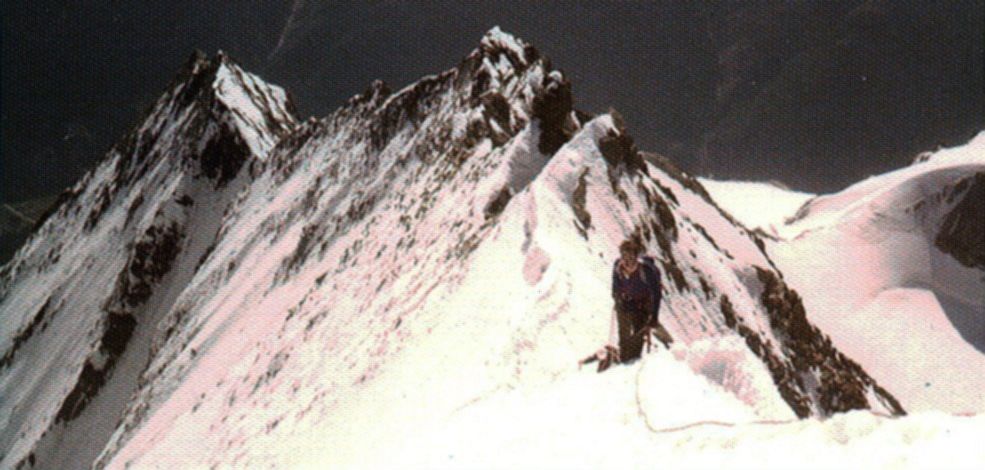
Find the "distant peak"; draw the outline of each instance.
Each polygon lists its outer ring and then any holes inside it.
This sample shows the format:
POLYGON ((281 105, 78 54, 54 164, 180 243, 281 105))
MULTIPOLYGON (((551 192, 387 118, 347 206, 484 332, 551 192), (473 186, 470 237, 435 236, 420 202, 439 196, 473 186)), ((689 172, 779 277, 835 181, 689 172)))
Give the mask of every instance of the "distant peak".
POLYGON ((482 40, 482 45, 491 47, 495 45, 504 46, 511 46, 521 51, 523 47, 527 45, 524 41, 509 33, 504 31, 497 25, 486 32, 482 40))
POLYGON ((202 51, 195 49, 179 71, 173 84, 177 101, 185 105, 196 102, 211 106, 212 100, 221 100, 229 109, 238 109, 240 115, 268 114, 265 124, 276 128, 285 127, 295 121, 293 106, 286 94, 281 88, 266 83, 261 78, 246 71, 230 56, 220 48, 211 58, 202 51))
POLYGON ((528 66, 535 61, 540 58, 539 52, 531 45, 516 36, 504 31, 498 26, 495 26, 487 31, 481 40, 479 49, 483 53, 488 56, 494 57, 504 53, 516 68, 522 69, 528 66))
POLYGON ((155 147, 165 145, 159 137, 169 135, 195 143, 192 147, 200 149, 193 157, 202 161, 203 172, 220 185, 237 174, 239 167, 250 157, 264 158, 280 137, 291 131, 297 122, 291 101, 283 89, 266 83, 261 78, 245 71, 220 49, 212 58, 196 49, 184 63, 166 91, 149 110, 140 124, 124 139, 114 147, 129 160, 124 165, 128 180, 133 175, 140 175, 143 162, 149 158, 172 154, 171 150, 154 152, 155 147))
POLYGON ((179 70, 175 80, 175 85, 183 86, 183 92, 187 97, 196 94, 204 88, 212 84, 215 80, 217 72, 221 64, 230 62, 222 51, 218 51, 214 58, 210 58, 206 53, 199 49, 195 49, 188 58, 179 70))
POLYGON ((211 57, 201 50, 195 49, 179 70, 176 80, 179 82, 192 83, 197 87, 214 83, 217 79, 219 70, 223 68, 229 69, 238 73, 246 72, 224 51, 220 49, 211 57))

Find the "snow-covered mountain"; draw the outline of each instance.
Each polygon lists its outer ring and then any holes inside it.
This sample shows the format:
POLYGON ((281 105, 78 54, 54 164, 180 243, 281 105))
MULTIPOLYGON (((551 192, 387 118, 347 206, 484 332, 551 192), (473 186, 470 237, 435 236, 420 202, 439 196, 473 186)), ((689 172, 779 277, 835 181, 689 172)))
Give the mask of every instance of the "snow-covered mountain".
POLYGON ((922 155, 912 165, 864 180, 836 194, 815 196, 765 188, 761 185, 729 182, 704 182, 716 199, 741 221, 764 229, 767 250, 792 286, 803 295, 809 319, 831 335, 836 346, 855 359, 910 410, 942 410, 954 413, 980 413, 985 411, 985 378, 978 372, 985 369, 985 206, 985 132, 965 145, 922 155), (802 201, 797 210, 790 204, 783 206, 782 201, 802 201))
POLYGON ((215 239, 227 209, 252 179, 247 168, 260 165, 273 145, 296 125, 285 93, 247 73, 221 54, 210 60, 198 54, 192 56, 143 121, 110 151, 103 163, 60 197, 61 203, 0 273, 0 309, 2 340, 0 370, 0 451, 3 468, 36 461, 48 468, 87 467, 116 426, 124 403, 140 387, 143 369, 154 356, 159 327, 193 277, 215 239))
MULTIPOLYGON (((889 391, 807 319, 814 307, 789 287, 759 237, 718 208, 702 185, 664 159, 644 160, 617 113, 591 117, 574 109, 570 82, 531 46, 494 28, 458 66, 393 92, 378 81, 328 117, 296 123, 287 94, 237 67, 226 56, 192 58, 148 115, 94 170, 62 197, 64 201, 0 273, 0 466, 28 468, 236 466, 373 466, 417 462, 455 466, 454 456, 484 446, 548 453, 554 426, 654 433, 705 422, 756 423, 825 417, 853 410, 870 410, 888 418, 904 410, 889 391), (661 318, 676 343, 604 374, 578 369, 575 363, 607 342, 612 305, 608 285, 619 242, 636 236, 659 261, 665 294, 661 318), (541 433, 520 432, 526 445, 512 444, 506 421, 541 433), (465 436, 490 438, 474 449, 465 436)), ((980 420, 945 429, 963 438, 973 433, 980 420)), ((584 442, 568 439, 567 452, 583 448, 584 442)))

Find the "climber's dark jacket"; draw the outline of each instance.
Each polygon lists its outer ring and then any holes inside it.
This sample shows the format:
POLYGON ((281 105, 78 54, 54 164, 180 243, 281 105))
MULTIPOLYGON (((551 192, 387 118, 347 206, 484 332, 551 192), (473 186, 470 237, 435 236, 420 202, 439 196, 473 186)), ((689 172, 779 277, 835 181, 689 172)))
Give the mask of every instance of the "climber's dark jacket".
POLYGON ((644 336, 641 332, 647 326, 658 327, 658 316, 660 303, 662 299, 660 272, 651 258, 645 256, 639 263, 637 269, 627 277, 620 272, 618 259, 613 267, 612 282, 612 294, 615 301, 619 337, 620 363, 639 358, 642 351, 644 336))

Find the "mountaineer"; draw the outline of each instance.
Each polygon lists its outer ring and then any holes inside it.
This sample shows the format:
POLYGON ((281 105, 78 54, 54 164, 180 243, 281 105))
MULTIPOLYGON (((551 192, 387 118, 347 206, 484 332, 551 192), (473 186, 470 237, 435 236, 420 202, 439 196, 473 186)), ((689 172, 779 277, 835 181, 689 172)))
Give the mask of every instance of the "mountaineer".
POLYGON ((635 240, 629 239, 619 245, 619 258, 612 267, 612 298, 615 302, 609 334, 609 344, 595 353, 580 361, 578 365, 599 361, 598 371, 602 372, 614 364, 631 362, 639 359, 645 345, 649 351, 654 335, 667 349, 673 341, 667 331, 659 322, 660 302, 663 298, 660 281, 660 272, 651 256, 640 256, 640 246, 635 240))
POLYGON ((668 332, 660 324, 658 319, 660 303, 662 299, 661 274, 651 256, 640 256, 641 248, 635 240, 629 239, 620 244, 620 257, 613 266, 612 281, 612 295, 615 305, 610 333, 610 344, 591 356, 581 361, 581 365, 599 360, 599 373, 615 363, 628 363, 640 358, 644 347, 651 346, 652 336, 656 336, 668 349, 672 340, 668 332))

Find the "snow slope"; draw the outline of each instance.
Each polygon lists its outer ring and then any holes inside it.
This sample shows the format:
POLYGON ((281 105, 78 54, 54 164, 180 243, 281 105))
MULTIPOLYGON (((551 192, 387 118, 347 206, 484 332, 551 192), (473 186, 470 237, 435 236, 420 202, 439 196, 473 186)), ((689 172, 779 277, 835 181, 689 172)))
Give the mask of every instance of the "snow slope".
MULTIPOLYGON (((924 412, 892 419, 865 411, 853 411, 822 420, 751 421, 741 407, 722 399, 717 385, 691 373, 673 354, 659 354, 645 357, 642 363, 603 374, 575 374, 542 389, 503 393, 452 415, 437 427, 420 429, 390 452, 368 462, 368 467, 451 468, 533 468, 552 469, 629 468, 734 469, 925 468, 976 469, 985 461, 985 451, 978 443, 985 421, 983 415, 955 416, 939 412, 924 412), (688 384, 680 389, 670 384, 688 384), (682 418, 678 423, 668 416, 682 418)), ((298 458, 298 466, 315 468, 319 462, 298 458)))
MULTIPOLYGON (((970 371, 985 370, 985 266, 982 253, 985 218, 981 204, 985 182, 985 134, 981 134, 966 145, 938 151, 905 168, 867 179, 836 194, 819 196, 808 201, 789 222, 775 227, 777 239, 768 241, 767 249, 792 286, 802 294, 810 318, 832 337, 836 345, 857 360, 909 410, 943 410, 956 413, 985 411, 985 376, 970 371)), ((717 199, 726 200, 733 194, 712 185, 708 187, 717 199)), ((747 216, 737 210, 732 214, 742 221, 747 216)))
POLYGON ((456 421, 459 414, 482 416, 487 403, 522 403, 509 411, 516 421, 544 412, 551 395, 583 405, 620 396, 598 419, 610 426, 640 427, 639 407, 650 427, 681 427, 701 420, 744 423, 825 417, 862 408, 889 415, 904 412, 894 398, 807 320, 804 306, 764 251, 764 242, 717 207, 700 184, 668 163, 645 163, 617 114, 592 117, 574 110, 570 82, 532 47, 494 28, 458 66, 393 92, 378 81, 327 118, 295 123, 283 92, 242 71, 226 58, 193 59, 142 125, 88 177, 1 273, 4 365, 0 370, 3 466, 100 467, 309 466, 361 467, 398 461, 409 439, 456 421), (619 242, 635 236, 658 260, 666 296, 660 319, 675 339, 675 347, 599 376, 575 363, 607 342, 612 304, 608 285, 619 242), (593 394, 573 396, 570 383, 600 387, 593 394), (50 344, 59 348, 59 362, 44 362, 50 344))
POLYGON ((740 221, 743 225, 752 230, 760 229, 767 235, 778 236, 777 227, 782 227, 787 219, 793 217, 802 206, 816 195, 782 188, 772 183, 730 181, 721 181, 704 178, 697 178, 713 197, 716 204, 740 221))

